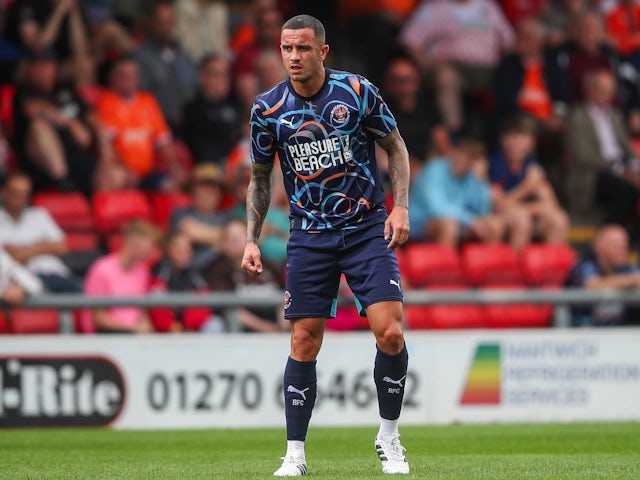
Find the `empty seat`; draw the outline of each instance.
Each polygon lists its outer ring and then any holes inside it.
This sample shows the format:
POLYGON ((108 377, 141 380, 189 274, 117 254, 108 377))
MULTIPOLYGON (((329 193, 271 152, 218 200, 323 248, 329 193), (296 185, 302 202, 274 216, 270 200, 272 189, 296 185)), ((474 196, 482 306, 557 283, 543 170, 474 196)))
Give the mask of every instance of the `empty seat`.
POLYGON ((523 285, 524 283, 520 267, 520 262, 516 251, 510 246, 506 244, 485 244, 476 243, 466 245, 463 250, 463 267, 469 282, 475 286, 512 286, 523 285))
POLYGON ((485 317, 482 308, 476 305, 456 304, 450 305, 408 305, 405 309, 405 313, 407 324, 410 329, 453 329, 476 328, 482 328, 486 327, 485 317))
POLYGON ((0 312, 0 334, 5 334, 10 332, 10 327, 5 314, 1 309, 0 312))
POLYGON ((515 304, 497 304, 495 305, 486 305, 484 308, 484 313, 488 326, 494 328, 542 328, 549 327, 551 324, 553 310, 551 306, 547 305, 515 304))
POLYGON ((533 244, 526 247, 521 256, 524 278, 528 285, 535 286, 548 286, 555 287, 564 285, 570 271, 576 260, 576 254, 570 246, 563 245, 533 244))
POLYGON ((94 232, 77 232, 71 231, 66 233, 66 240, 68 248, 72 252, 95 251, 99 249, 99 242, 98 235, 94 232))
POLYGON ((171 193, 155 192, 150 194, 150 202, 152 207, 155 223, 164 230, 168 229, 172 212, 176 209, 191 206, 191 199, 189 195, 179 192, 171 193))
POLYGON ((18 308, 10 311, 10 316, 11 320, 10 324, 12 333, 17 334, 36 334, 59 333, 59 314, 57 310, 43 309, 28 309, 18 308))
POLYGON ((458 252, 454 248, 436 244, 422 243, 409 244, 404 250, 402 265, 404 269, 404 274, 412 287, 436 286, 442 287, 467 285, 458 252))
POLYGON ((129 221, 136 219, 152 220, 151 208, 146 197, 142 192, 135 190, 125 190, 127 191, 107 192, 98 192, 93 195, 93 207, 96 224, 101 233, 110 233, 118 230, 129 221))
POLYGON ((88 201, 82 194, 75 192, 66 193, 56 192, 43 192, 35 195, 33 202, 34 205, 46 209, 60 227, 67 232, 72 231, 90 231, 94 229, 94 224, 90 206, 88 201))
POLYGON ((14 84, 4 84, 0 86, 0 124, 2 127, 10 136, 14 134, 15 127, 14 116, 14 99, 16 88, 14 84))

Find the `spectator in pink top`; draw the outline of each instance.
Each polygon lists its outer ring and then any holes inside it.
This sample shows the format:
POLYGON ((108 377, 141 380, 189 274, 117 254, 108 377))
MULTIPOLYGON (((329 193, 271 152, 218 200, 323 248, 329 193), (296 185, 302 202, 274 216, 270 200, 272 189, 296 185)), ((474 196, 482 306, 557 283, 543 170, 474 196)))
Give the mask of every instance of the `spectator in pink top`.
POLYGON ((412 54, 423 70, 433 75, 432 83, 435 90, 435 97, 444 125, 453 136, 478 135, 482 133, 468 131, 471 124, 483 122, 484 111, 468 111, 468 94, 489 93, 493 86, 493 74, 504 52, 512 47, 514 40, 514 32, 496 1, 492 0, 429 0, 422 3, 408 20, 400 34, 399 41, 412 54))
MULTIPOLYGON (((149 258, 156 246, 159 235, 155 228, 147 222, 139 220, 134 220, 125 226, 123 245, 119 251, 98 259, 91 268, 86 278, 84 290, 86 295, 99 296, 129 296, 146 295, 150 288, 150 266, 144 261, 149 258)), ((84 312, 82 329, 87 332, 112 333, 149 333, 154 330, 147 311, 136 307, 114 307, 89 310, 84 312)))

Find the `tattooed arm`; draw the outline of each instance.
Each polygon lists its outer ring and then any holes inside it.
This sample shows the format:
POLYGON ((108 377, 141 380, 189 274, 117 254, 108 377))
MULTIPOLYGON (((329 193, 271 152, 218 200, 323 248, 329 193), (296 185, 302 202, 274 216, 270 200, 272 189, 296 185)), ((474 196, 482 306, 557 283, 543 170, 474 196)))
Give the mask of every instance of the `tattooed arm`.
POLYGON ((247 195, 247 242, 242 262, 242 268, 252 276, 259 275, 262 271, 262 265, 260 257, 260 251, 257 243, 259 239, 263 224, 269 208, 271 195, 271 172, 273 167, 273 163, 266 164, 252 163, 252 173, 247 195))
POLYGON ((409 234, 409 218, 408 213, 409 191, 410 176, 409 175, 409 156, 404 142, 397 128, 388 135, 377 142, 386 152, 388 156, 389 170, 389 175, 394 201, 394 206, 385 223, 385 228, 384 233, 387 240, 391 234, 391 240, 389 244, 389 248, 394 248, 403 244, 407 241, 409 234))

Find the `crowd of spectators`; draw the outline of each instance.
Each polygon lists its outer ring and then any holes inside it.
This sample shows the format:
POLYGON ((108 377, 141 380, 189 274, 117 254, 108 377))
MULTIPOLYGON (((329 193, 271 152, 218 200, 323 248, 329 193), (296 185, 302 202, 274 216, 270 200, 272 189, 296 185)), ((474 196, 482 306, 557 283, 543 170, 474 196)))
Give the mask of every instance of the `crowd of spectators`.
MULTIPOLYGON (((591 271, 607 276, 625 262, 600 261, 608 238, 625 234, 633 248, 640 242, 638 203, 640 173, 640 5, 633 0, 333 0, 323 1, 275 0, 0 0, 0 173, 4 178, 0 211, 0 292, 9 305, 42 291, 96 294, 150 294, 167 291, 273 291, 282 287, 288 228, 288 202, 277 172, 271 210, 264 226, 263 251, 269 273, 251 281, 239 271, 249 167, 248 118, 254 96, 285 78, 278 48, 282 20, 298 13, 310 13, 325 22, 330 49, 327 65, 364 74, 379 86, 396 117, 410 154, 412 181, 410 205, 412 241, 438 243, 456 248, 466 241, 510 244, 518 253, 532 242, 566 244, 571 225, 608 226, 596 237, 592 257, 597 267, 576 266, 572 284, 599 285, 591 271), (92 264, 85 279, 75 276, 61 260, 67 249, 63 233, 44 209, 28 206, 32 191, 80 192, 90 198, 95 192, 129 190, 166 193, 187 192, 190 206, 175 208, 164 232, 140 220, 126 225, 121 247, 92 264)), ((195 308, 178 310, 117 308, 86 311, 81 322, 85 331, 219 331, 231 324, 250 331, 275 331, 286 327, 279 313, 247 309, 217 312, 195 308)))

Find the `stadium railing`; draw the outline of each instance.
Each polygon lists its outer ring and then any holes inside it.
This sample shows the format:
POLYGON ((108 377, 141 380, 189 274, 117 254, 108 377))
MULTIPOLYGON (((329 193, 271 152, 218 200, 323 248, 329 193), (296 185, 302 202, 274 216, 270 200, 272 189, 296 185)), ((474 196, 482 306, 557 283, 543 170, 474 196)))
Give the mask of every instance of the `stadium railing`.
MULTIPOLYGON (((588 290, 577 288, 564 289, 488 289, 453 291, 435 291, 415 290, 405 292, 405 303, 411 305, 460 304, 476 304, 480 305, 501 304, 554 304, 553 326, 558 327, 569 327, 569 306, 574 305, 585 305, 603 303, 640 304, 640 292, 632 290, 588 290)), ((89 308, 107 308, 121 306, 142 307, 169 307, 202 306, 220 309, 246 307, 279 307, 282 303, 283 294, 258 295, 219 292, 206 294, 167 293, 133 297, 89 296, 78 294, 47 294, 28 298, 21 308, 38 308, 57 309, 60 313, 60 333, 71 333, 75 330, 72 311, 89 308)), ((339 298, 339 303, 348 304, 353 301, 349 297, 339 298)))

